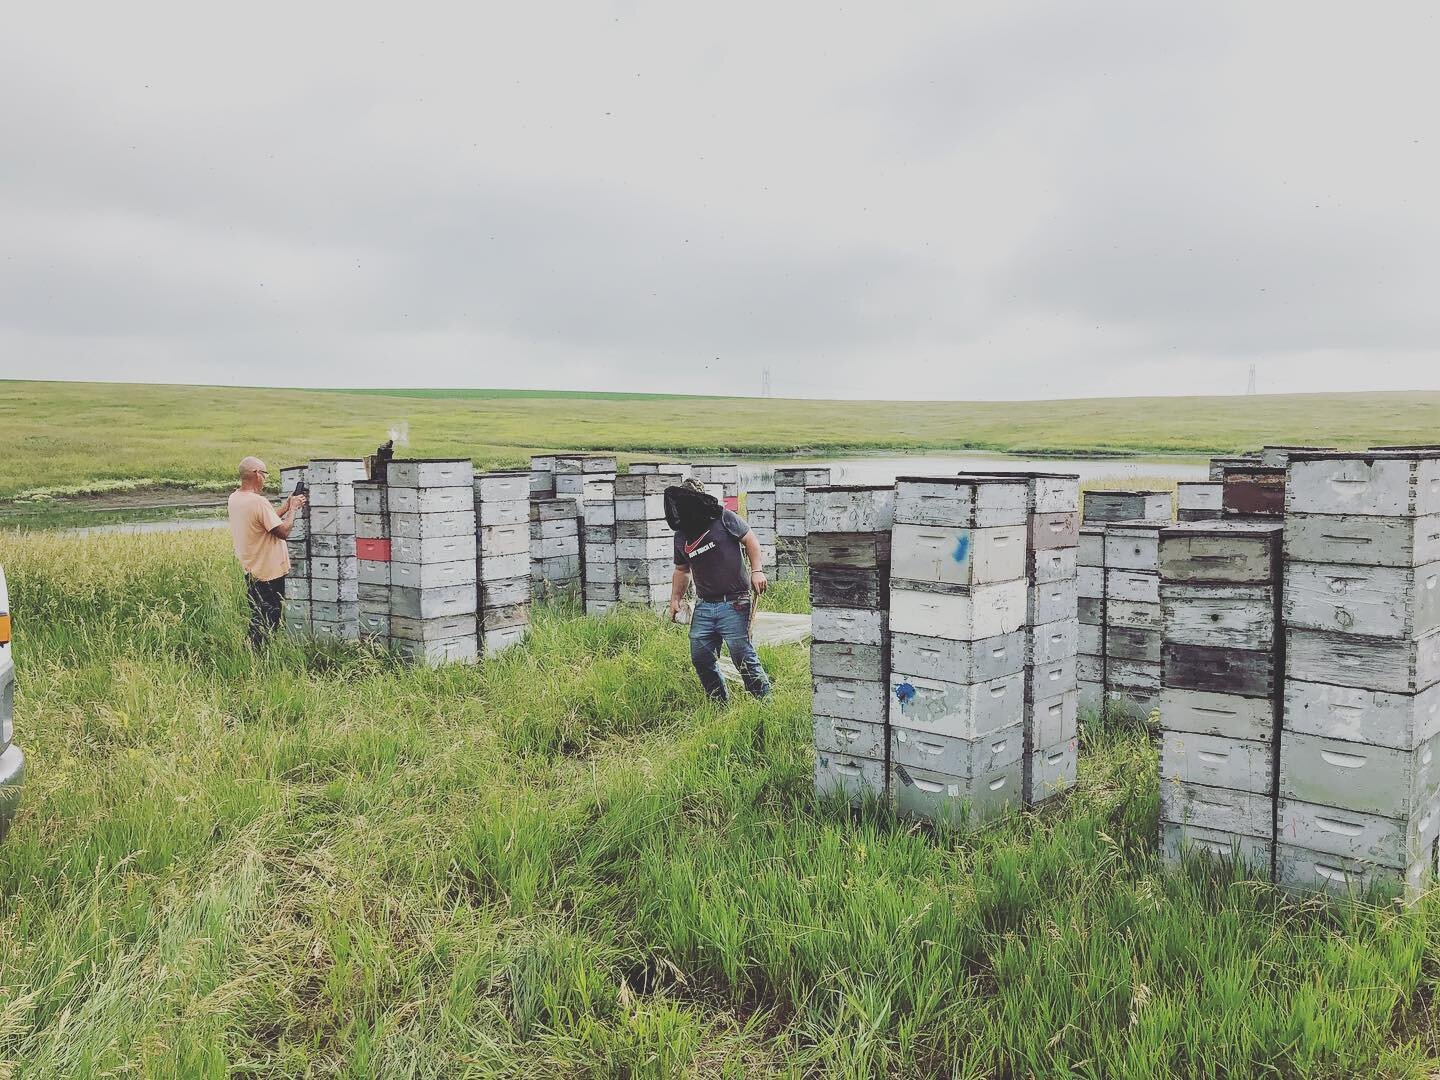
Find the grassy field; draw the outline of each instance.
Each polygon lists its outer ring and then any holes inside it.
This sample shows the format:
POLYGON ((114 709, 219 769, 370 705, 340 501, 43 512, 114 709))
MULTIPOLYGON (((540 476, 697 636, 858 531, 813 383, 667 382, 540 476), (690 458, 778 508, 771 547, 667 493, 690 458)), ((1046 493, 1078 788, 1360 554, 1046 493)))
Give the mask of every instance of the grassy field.
POLYGON ((825 452, 862 449, 982 449, 1024 452, 1229 452, 1270 443, 1317 443, 1363 446, 1376 442, 1429 442, 1440 438, 1440 393, 1392 393, 1201 398, 1109 399, 1044 402, 856 402, 463 391, 355 392, 0 381, 0 422, 10 442, 0 461, 0 502, 24 494, 103 490, 116 485, 227 483, 241 455, 258 452, 274 466, 328 456, 359 456, 372 451, 393 425, 407 426, 411 456, 469 456, 485 467, 522 465, 532 451, 602 449, 626 455, 825 452))
POLYGON ((258 661, 244 648, 240 583, 220 534, 154 537, 0 536, 17 622, 17 731, 33 762, 26 807, 0 853, 0 1072, 17 1077, 147 1076, 632 1077, 956 1075, 965 1077, 1428 1076, 1439 1052, 1432 1002, 1440 972, 1440 909, 1304 904, 1220 871, 1162 872, 1156 862, 1155 754, 1144 732, 1088 718, 1083 726, 1080 788, 1063 805, 972 837, 928 832, 817 800, 811 794, 806 653, 800 646, 761 650, 778 683, 774 703, 713 708, 700 697, 681 631, 635 611, 598 621, 544 611, 529 644, 480 669, 413 670, 355 648, 278 646, 258 661))

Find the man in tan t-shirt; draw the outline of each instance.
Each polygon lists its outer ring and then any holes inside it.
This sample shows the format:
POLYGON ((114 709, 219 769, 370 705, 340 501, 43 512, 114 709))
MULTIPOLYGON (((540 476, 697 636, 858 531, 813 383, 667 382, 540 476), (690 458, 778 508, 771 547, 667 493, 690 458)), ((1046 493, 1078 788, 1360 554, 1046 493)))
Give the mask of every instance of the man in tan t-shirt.
POLYGON ((279 624, 286 577, 290 568, 286 539, 291 532, 295 512, 305 505, 305 495, 294 495, 286 499, 278 513, 263 493, 267 472, 264 461, 248 455, 239 465, 240 488, 231 494, 228 501, 229 524, 235 553, 245 573, 250 614, 249 639, 254 647, 262 646, 279 624))

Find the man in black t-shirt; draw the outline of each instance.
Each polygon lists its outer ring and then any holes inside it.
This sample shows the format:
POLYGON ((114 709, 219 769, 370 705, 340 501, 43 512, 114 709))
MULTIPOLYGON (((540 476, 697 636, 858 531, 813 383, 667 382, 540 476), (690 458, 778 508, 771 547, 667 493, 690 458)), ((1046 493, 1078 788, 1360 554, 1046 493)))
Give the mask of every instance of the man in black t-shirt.
MULTIPOLYGON (((728 699, 725 685, 717 665, 720 647, 723 640, 748 692, 760 699, 768 697, 772 689, 749 635, 752 584, 758 594, 768 588, 759 544, 746 522, 731 510, 723 510, 717 519, 692 526, 696 535, 688 536, 684 527, 676 529, 674 541, 674 570, 670 608, 672 618, 678 611, 692 576, 698 597, 690 626, 691 659, 708 697, 722 702, 728 699), (750 566, 748 576, 741 561, 742 548, 750 566)), ((686 486, 703 493, 703 486, 688 480, 686 486)))

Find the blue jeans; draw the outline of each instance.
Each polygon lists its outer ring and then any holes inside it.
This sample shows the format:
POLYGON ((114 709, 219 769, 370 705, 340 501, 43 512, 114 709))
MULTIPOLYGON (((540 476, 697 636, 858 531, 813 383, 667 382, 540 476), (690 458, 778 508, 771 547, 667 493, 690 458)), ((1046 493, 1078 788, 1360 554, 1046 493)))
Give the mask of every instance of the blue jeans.
POLYGON ((750 600, 736 601, 706 601, 697 599, 690 626, 691 659, 704 689, 711 699, 722 702, 727 701, 727 690, 717 665, 721 641, 725 643, 748 692, 758 698, 765 699, 771 694, 771 685, 749 636, 750 600))

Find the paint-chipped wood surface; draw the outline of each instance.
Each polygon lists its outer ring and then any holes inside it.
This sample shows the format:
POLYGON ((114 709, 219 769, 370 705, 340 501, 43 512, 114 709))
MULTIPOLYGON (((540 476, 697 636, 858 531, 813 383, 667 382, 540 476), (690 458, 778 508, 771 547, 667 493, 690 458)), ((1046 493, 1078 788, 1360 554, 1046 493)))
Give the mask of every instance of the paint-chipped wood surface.
POLYGON ((1287 624, 1304 629, 1329 630, 1370 637, 1416 638, 1440 627, 1440 564, 1409 568, 1290 562, 1285 569, 1284 611, 1287 624))
POLYGON ((1440 561, 1440 515, 1389 518, 1348 514, 1333 515, 1291 514, 1286 518, 1284 543, 1286 558, 1297 561, 1372 566, 1410 567, 1440 561))
POLYGON ((1275 690, 1275 659, 1273 652, 1167 643, 1163 645, 1164 685, 1182 689, 1202 690, 1256 697, 1269 697, 1275 690))
POLYGON ((1276 641, 1275 591, 1269 586, 1191 586, 1167 584, 1160 590, 1165 640, 1183 644, 1262 650, 1272 649, 1276 641))

